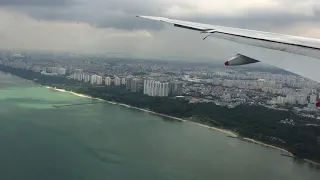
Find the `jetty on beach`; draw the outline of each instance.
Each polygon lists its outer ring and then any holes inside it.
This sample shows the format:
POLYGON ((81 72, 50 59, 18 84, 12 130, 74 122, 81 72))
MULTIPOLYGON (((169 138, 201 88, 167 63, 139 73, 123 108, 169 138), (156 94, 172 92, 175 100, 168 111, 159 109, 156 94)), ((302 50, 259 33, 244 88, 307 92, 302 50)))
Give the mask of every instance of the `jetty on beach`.
POLYGON ((55 105, 51 105, 56 108, 67 107, 74 106, 87 105, 96 104, 107 103, 105 102, 87 102, 85 103, 79 103, 69 104, 55 105))

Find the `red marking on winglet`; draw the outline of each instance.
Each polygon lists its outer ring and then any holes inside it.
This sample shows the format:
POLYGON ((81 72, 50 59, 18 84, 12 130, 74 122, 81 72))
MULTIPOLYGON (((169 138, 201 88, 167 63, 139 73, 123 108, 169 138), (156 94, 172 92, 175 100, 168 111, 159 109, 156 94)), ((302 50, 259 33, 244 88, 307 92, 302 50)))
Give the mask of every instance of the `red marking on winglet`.
POLYGON ((320 107, 320 101, 317 101, 315 105, 317 106, 315 107, 320 107))
POLYGON ((224 63, 227 67, 229 64, 229 62, 227 61, 224 63))

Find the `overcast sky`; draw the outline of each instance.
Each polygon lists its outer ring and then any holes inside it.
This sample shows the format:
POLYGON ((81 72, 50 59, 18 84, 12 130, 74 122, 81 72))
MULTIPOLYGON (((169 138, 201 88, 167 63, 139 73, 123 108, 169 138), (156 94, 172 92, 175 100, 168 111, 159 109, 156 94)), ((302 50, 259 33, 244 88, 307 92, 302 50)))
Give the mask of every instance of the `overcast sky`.
POLYGON ((91 52, 120 52, 147 57, 177 57, 206 58, 213 57, 217 59, 226 58, 234 53, 202 40, 203 34, 177 28, 157 22, 136 18, 135 15, 151 15, 168 17, 185 20, 189 20, 213 24, 290 34, 311 37, 320 38, 320 0, 314 0, 196 0, 0 0, 0 48, 14 48, 34 50, 70 51, 91 52))

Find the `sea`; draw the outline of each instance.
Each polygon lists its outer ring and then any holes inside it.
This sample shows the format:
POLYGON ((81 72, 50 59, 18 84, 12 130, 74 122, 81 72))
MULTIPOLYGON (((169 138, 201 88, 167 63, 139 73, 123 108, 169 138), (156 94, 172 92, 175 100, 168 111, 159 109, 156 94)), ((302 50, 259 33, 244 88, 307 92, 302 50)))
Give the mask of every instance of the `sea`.
POLYGON ((289 157, 282 156, 280 151, 255 144, 227 137, 227 134, 196 125, 192 123, 178 121, 130 108, 108 103, 62 107, 58 108, 53 106, 68 104, 88 103, 94 100, 46 88, 34 83, 8 74, 0 73, 0 180, 7 180, 213 180, 257 180, 320 180, 320 171, 309 164, 297 161, 289 157))

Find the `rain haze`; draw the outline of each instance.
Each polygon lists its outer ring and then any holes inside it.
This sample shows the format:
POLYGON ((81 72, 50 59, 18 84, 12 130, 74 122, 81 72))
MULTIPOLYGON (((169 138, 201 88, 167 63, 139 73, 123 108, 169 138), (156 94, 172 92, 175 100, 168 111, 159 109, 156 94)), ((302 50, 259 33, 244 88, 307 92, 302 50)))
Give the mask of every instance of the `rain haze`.
POLYGON ((320 3, 316 0, 226 0, 222 1, 206 0, 117 0, 0 0, 0 35, 1 39, 0 48, 11 48, 33 50, 63 51, 97 53, 115 52, 144 57, 170 57, 207 58, 214 57, 218 59, 230 57, 234 53, 202 40, 200 33, 176 28, 156 22, 136 18, 135 15, 147 15, 160 16, 212 24, 289 34, 316 38, 320 38, 320 22, 316 20, 320 18, 320 3))

